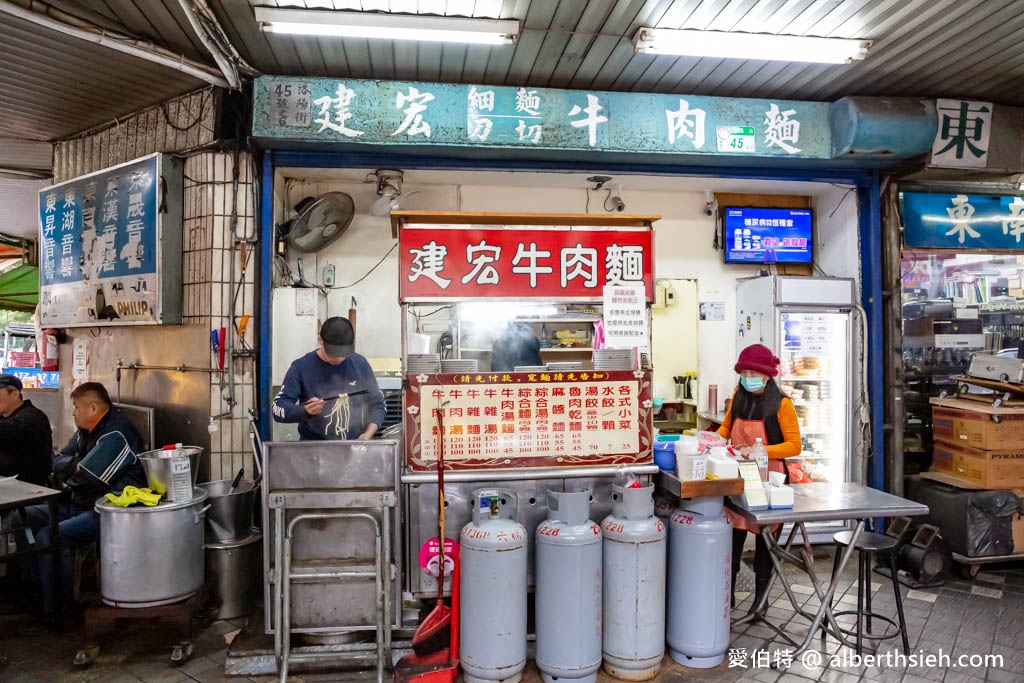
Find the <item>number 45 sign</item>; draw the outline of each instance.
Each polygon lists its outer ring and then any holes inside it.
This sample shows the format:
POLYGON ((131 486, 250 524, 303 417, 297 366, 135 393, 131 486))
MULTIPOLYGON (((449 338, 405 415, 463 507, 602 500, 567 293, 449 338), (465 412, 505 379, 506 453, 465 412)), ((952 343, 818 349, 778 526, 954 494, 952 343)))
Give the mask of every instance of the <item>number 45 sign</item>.
POLYGON ((717 130, 717 147, 719 152, 734 153, 755 153, 755 131, 754 127, 748 126, 719 126, 717 130))

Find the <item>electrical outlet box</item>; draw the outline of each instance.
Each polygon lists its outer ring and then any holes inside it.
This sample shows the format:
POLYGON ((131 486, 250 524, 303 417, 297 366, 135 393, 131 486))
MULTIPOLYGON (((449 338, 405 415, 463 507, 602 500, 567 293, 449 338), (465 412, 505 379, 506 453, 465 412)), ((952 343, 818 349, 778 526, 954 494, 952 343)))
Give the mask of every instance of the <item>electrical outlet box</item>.
POLYGON ((323 285, 327 287, 333 287, 335 284, 335 267, 333 264, 329 264, 323 268, 323 285))
POLYGON ((663 308, 666 304, 666 289, 663 285, 655 284, 655 290, 654 301, 652 304, 652 308, 663 308))

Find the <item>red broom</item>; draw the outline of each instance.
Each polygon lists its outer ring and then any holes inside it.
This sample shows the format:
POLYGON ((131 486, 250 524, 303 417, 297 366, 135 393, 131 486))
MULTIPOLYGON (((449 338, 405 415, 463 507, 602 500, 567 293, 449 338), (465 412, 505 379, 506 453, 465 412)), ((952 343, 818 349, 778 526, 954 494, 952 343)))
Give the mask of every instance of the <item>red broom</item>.
POLYGON ((439 651, 450 646, 450 634, 452 613, 450 608, 444 604, 445 550, 445 503, 444 480, 444 448, 443 407, 438 407, 437 467, 438 477, 439 511, 438 519, 440 548, 440 554, 437 604, 416 630, 412 640, 412 645, 415 655, 422 656, 439 651))
POLYGON ((459 629, 459 596, 460 562, 457 548, 454 559, 455 567, 452 575, 451 622, 450 630, 451 634, 450 647, 423 657, 412 654, 402 657, 396 665, 394 679, 395 683, 452 683, 457 675, 459 667, 458 641, 459 629))

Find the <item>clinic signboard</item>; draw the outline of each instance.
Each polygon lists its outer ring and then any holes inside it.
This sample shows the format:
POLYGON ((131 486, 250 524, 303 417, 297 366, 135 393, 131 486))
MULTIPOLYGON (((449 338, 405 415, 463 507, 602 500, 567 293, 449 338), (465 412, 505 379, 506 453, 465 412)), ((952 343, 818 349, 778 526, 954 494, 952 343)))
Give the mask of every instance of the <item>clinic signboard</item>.
POLYGON ((42 327, 60 327, 181 323, 182 163, 169 155, 155 154, 39 190, 39 251, 40 269, 39 322, 42 327))
POLYGON ((1013 196, 903 192, 901 196, 905 246, 913 248, 952 249, 963 251, 1020 251, 1023 247, 1021 239, 1024 234, 1024 197, 1013 196))

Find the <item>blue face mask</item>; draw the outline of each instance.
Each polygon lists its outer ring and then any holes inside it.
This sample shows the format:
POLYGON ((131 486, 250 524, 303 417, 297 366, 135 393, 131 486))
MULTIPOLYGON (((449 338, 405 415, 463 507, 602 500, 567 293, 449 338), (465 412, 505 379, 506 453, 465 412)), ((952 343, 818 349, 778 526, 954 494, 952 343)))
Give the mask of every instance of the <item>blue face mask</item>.
POLYGON ((765 385, 765 379, 762 377, 748 377, 742 376, 740 379, 740 383, 743 388, 750 392, 755 393, 764 389, 765 385))

